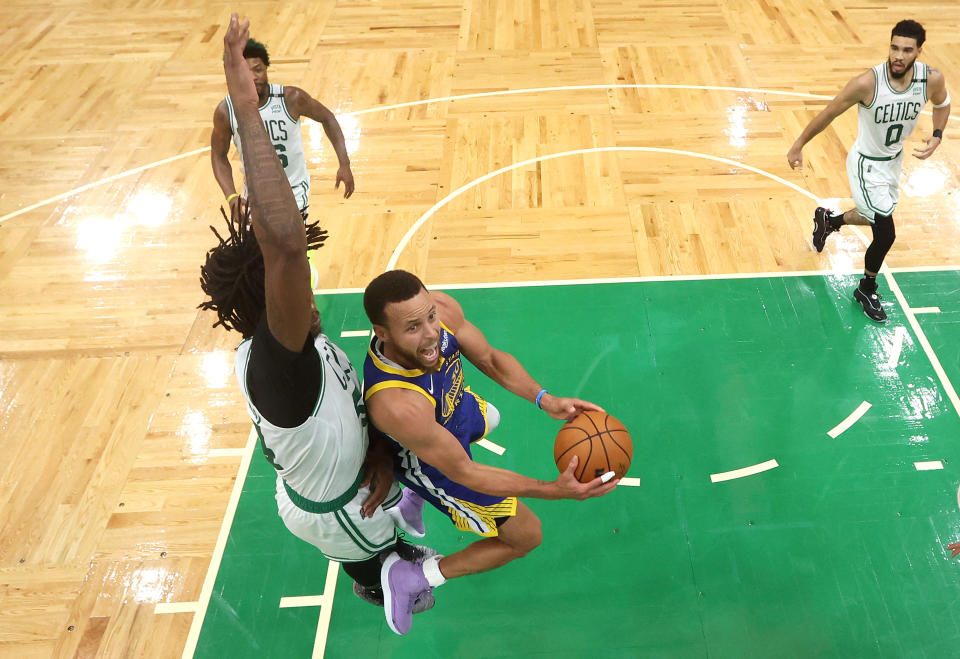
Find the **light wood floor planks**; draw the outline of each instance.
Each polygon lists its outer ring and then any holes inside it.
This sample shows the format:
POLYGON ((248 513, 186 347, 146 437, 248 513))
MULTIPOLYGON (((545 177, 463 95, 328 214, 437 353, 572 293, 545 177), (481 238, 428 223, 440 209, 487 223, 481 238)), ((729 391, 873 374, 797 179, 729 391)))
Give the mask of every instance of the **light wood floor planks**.
MULTIPOLYGON (((929 34, 922 59, 941 70, 960 99, 960 6, 923 2, 892 6, 849 1, 627 0, 306 0, 244 3, 256 36, 271 48, 271 81, 301 86, 341 115, 358 190, 348 201, 332 188, 336 160, 318 125, 303 127, 314 190, 310 212, 331 230, 331 238, 315 259, 321 288, 361 287, 383 270, 404 234, 435 204, 495 170, 535 160, 471 187, 436 209, 399 256, 399 263, 435 283, 861 269, 863 244, 846 230, 818 256, 808 243, 814 201, 774 179, 737 167, 748 164, 822 197, 848 199, 843 160, 857 130, 852 110, 807 146, 804 174, 789 171, 784 156, 792 140, 827 100, 774 92, 833 96, 851 76, 885 58, 890 28, 906 15, 925 23, 929 34), (377 111, 381 106, 468 94, 484 95, 377 111), (546 158, 569 150, 619 149, 546 158), (514 94, 503 91, 549 87, 565 89, 514 94)), ((12 657, 175 657, 181 654, 193 613, 154 614, 156 603, 197 600, 240 460, 216 451, 245 447, 249 426, 230 366, 237 337, 210 328, 212 317, 199 311, 198 266, 211 243, 219 199, 206 152, 214 107, 225 92, 221 65, 222 27, 234 5, 186 0, 100 3, 10 0, 0 13, 0 300, 0 539, 0 655, 12 657), (50 203, 42 203, 82 186, 91 187, 50 203)), ((891 266, 960 265, 959 122, 951 121, 944 144, 929 162, 906 158, 891 266)), ((927 115, 907 149, 930 133, 927 115)))

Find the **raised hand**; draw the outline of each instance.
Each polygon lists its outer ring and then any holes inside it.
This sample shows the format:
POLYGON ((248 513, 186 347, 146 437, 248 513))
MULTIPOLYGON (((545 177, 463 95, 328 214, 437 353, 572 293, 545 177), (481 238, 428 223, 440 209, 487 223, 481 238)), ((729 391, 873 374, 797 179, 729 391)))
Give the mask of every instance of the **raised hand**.
POLYGON ((562 494, 561 498, 581 500, 589 498, 602 496, 614 490, 620 482, 620 478, 613 478, 614 472, 609 472, 586 483, 579 482, 574 475, 575 470, 579 463, 579 458, 575 454, 564 471, 554 482, 562 494))
POLYGON ((259 102, 252 74, 243 56, 243 51, 249 38, 249 20, 239 21, 237 13, 232 13, 228 27, 224 37, 224 51, 223 56, 224 68, 229 94, 234 105, 245 103, 253 103, 256 107, 259 102))
POLYGON ((548 393, 543 395, 540 401, 540 407, 555 419, 567 421, 571 420, 586 410, 605 411, 597 405, 580 399, 563 397, 555 397, 548 393))

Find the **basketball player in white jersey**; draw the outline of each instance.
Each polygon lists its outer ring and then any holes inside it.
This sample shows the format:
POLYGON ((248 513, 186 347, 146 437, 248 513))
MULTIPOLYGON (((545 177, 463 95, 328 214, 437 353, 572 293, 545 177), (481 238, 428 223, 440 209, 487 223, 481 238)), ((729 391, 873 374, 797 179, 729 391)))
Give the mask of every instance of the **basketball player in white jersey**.
MULTIPOLYGON (((210 298, 199 306, 217 312, 217 324, 240 332, 244 338, 236 353, 236 373, 258 436, 261 451, 277 472, 275 496, 280 517, 293 534, 317 547, 328 559, 339 562, 355 583, 355 592, 365 600, 382 603, 380 554, 414 559, 425 555, 399 540, 390 508, 402 508, 402 500, 387 453, 368 449, 369 442, 358 377, 345 354, 323 334, 311 289, 307 250, 320 247, 327 235, 316 223, 304 224, 291 188, 283 182, 282 164, 261 120, 255 80, 242 54, 250 29, 233 14, 224 41, 224 68, 238 128, 249 195, 248 213, 237 222, 228 219, 229 236, 208 252, 201 274, 201 288, 210 298)), ((430 588, 424 588, 401 614, 409 616, 432 605, 430 588)), ((387 608, 388 618, 398 612, 387 608)))
MULTIPOLYGON (((333 113, 303 90, 297 87, 269 84, 267 74, 270 61, 266 46, 250 38, 244 48, 244 58, 253 75, 258 98, 259 113, 267 133, 275 149, 294 192, 298 207, 306 222, 310 195, 310 183, 299 122, 302 115, 320 123, 334 148, 339 162, 335 185, 344 184, 344 197, 348 198, 354 193, 354 181, 342 131, 333 113)), ((229 205, 234 221, 240 215, 244 196, 236 191, 228 155, 231 137, 242 160, 242 144, 237 128, 237 122, 231 98, 227 96, 216 108, 211 139, 211 158, 214 175, 229 205)))
POLYGON ((855 208, 836 215, 821 207, 816 208, 814 216, 813 244, 818 252, 822 251, 827 236, 845 224, 871 225, 873 240, 866 251, 864 276, 854 293, 854 297, 869 318, 881 323, 887 320, 877 289, 876 277, 884 258, 895 240, 893 214, 899 195, 899 177, 903 160, 902 145, 917 125, 921 110, 929 99, 933 104, 933 134, 923 141, 926 146, 913 150, 914 158, 928 159, 940 145, 950 112, 950 97, 942 74, 917 60, 925 39, 925 29, 914 20, 902 20, 892 30, 888 60, 853 78, 825 109, 812 120, 788 151, 787 158, 791 168, 802 168, 802 147, 853 104, 858 104, 859 129, 857 138, 847 157, 847 171, 855 208))

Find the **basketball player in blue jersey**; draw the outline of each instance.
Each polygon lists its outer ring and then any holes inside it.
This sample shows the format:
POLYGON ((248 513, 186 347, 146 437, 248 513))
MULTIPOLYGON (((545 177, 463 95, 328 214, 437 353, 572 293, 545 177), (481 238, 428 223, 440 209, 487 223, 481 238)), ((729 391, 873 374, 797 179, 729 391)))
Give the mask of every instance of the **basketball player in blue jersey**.
POLYGON ((590 483, 580 483, 573 475, 578 461, 576 457, 555 481, 536 480, 513 472, 472 461, 470 445, 492 431, 500 420, 496 408, 473 392, 464 382, 461 354, 505 389, 535 404, 556 419, 568 420, 585 410, 600 410, 596 405, 579 399, 555 397, 542 388, 513 356, 491 346, 478 328, 465 319, 461 306, 450 296, 438 291, 428 292, 418 277, 397 269, 376 277, 364 291, 364 308, 375 330, 364 366, 364 396, 373 425, 394 440, 396 476, 407 486, 400 506, 409 525, 418 526, 423 499, 448 516, 458 529, 474 533, 484 538, 449 556, 433 556, 412 565, 393 554, 385 560, 381 576, 386 606, 405 611, 407 624, 415 597, 427 587, 434 588, 452 578, 491 570, 525 555, 541 543, 540 520, 517 497, 586 499, 607 494, 618 485, 613 472, 598 474, 590 483))
MULTIPOLYGON (((240 332, 244 338, 237 350, 235 371, 263 453, 277 473, 275 496, 280 517, 290 532, 319 549, 330 560, 339 562, 355 583, 354 592, 364 600, 382 604, 380 581, 382 553, 398 551, 411 559, 431 553, 425 548, 410 547, 398 539, 395 523, 388 510, 401 501, 400 487, 394 482, 389 452, 369 448, 366 419, 358 377, 343 351, 323 333, 311 290, 307 250, 321 247, 327 235, 316 223, 304 224, 291 187, 284 182, 282 164, 260 118, 255 80, 243 55, 250 25, 233 14, 224 41, 224 71, 244 149, 242 154, 249 193, 249 213, 236 222, 228 219, 228 240, 218 236, 219 244, 209 251, 201 271, 201 287, 209 299, 199 306, 217 312, 217 325, 240 332)), ((426 588, 416 595, 418 612, 433 605, 432 593, 426 588)))
POLYGON ((802 168, 802 147, 853 104, 858 104, 858 136, 847 157, 847 172, 855 208, 836 215, 819 206, 814 213, 813 244, 818 253, 822 251, 828 235, 845 224, 871 225, 873 240, 866 250, 864 276, 852 295, 870 319, 882 323, 888 319, 878 295, 876 278, 885 257, 895 240, 893 213, 898 199, 903 143, 917 125, 921 110, 929 99, 933 104, 933 136, 924 140, 925 146, 914 150, 914 158, 928 159, 940 145, 950 112, 950 97, 942 74, 917 60, 925 40, 925 30, 918 22, 903 19, 892 30, 888 60, 853 78, 835 98, 811 121, 788 151, 787 157, 790 168, 802 168))
MULTIPOLYGON (((250 38, 244 48, 244 58, 253 75, 258 98, 259 113, 293 190, 298 207, 305 220, 308 214, 310 182, 299 123, 301 117, 305 116, 321 124, 337 155, 339 162, 335 185, 344 184, 344 197, 348 198, 354 193, 354 180, 341 128, 333 113, 303 90, 297 87, 269 84, 267 74, 270 61, 266 46, 250 38)), ((242 160, 242 143, 238 132, 235 112, 231 99, 228 95, 216 108, 211 139, 211 159, 214 175, 229 205, 234 221, 242 212, 244 198, 236 190, 231 166, 227 156, 232 138, 242 160)))

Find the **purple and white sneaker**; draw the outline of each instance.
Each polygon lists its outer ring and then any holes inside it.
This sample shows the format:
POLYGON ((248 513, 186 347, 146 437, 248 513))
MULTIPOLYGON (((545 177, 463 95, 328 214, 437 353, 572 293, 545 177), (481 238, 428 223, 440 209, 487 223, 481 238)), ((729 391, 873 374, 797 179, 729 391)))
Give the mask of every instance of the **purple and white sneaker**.
MULTIPOLYGON (((367 588, 354 581, 353 586, 353 592, 359 598, 375 606, 384 607, 384 597, 383 590, 378 587, 367 588)), ((431 589, 422 593, 416 600, 412 613, 415 615, 431 609, 435 604, 435 600, 431 589)))
POLYGON ((405 635, 411 629, 413 612, 417 601, 427 591, 431 590, 420 564, 404 561, 396 552, 392 552, 386 557, 381 570, 381 584, 383 589, 385 618, 391 630, 400 635, 405 635))
POLYGON ((419 538, 425 536, 425 527, 422 513, 425 500, 410 488, 405 488, 399 503, 385 512, 393 519, 396 526, 411 536, 419 538))

